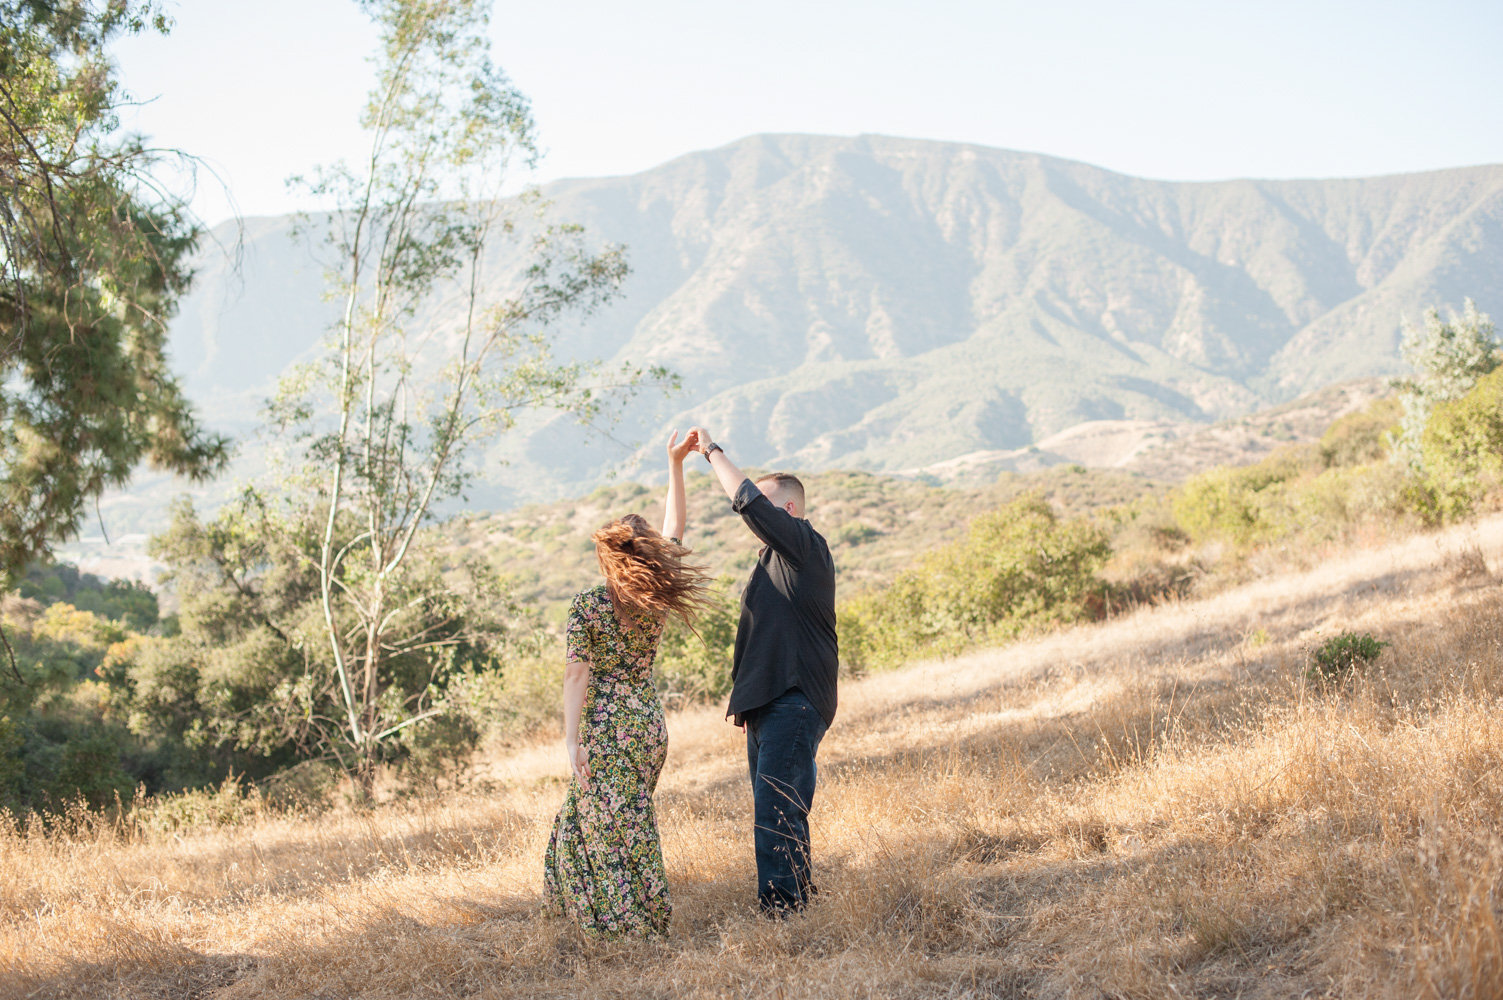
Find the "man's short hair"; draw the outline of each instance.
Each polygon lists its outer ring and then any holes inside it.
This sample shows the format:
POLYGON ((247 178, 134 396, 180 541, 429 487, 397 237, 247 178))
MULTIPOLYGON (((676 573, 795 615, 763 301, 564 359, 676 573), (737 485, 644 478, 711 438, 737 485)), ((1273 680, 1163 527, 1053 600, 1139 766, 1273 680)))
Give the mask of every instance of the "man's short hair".
POLYGON ((774 489, 779 495, 794 501, 797 510, 801 515, 806 509, 806 500, 804 487, 800 479, 791 473, 783 472, 773 472, 760 477, 754 482, 758 487, 767 482, 775 483, 774 489))

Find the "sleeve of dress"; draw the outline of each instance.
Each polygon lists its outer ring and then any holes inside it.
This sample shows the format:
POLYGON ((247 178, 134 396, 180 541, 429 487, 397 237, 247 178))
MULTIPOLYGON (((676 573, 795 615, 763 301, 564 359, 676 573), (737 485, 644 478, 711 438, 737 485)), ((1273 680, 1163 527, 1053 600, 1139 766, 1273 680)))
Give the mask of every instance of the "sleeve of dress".
POLYGON ((582 662, 588 664, 592 662, 587 594, 579 594, 574 599, 567 618, 565 633, 566 647, 566 662, 582 662))

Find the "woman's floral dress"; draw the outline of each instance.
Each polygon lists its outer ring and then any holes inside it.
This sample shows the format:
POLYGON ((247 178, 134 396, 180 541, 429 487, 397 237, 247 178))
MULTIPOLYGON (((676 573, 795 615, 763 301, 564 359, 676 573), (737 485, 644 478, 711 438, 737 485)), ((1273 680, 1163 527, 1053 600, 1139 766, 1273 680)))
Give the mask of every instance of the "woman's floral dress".
POLYGON ((651 681, 652 666, 664 620, 642 619, 628 631, 617 619, 606 587, 603 583, 575 597, 566 626, 567 658, 590 663, 591 672, 580 724, 580 744, 586 749, 591 773, 586 786, 572 779, 545 854, 544 906, 548 913, 571 917, 585 932, 608 935, 636 932, 667 934, 671 905, 652 798, 667 752, 667 733, 661 704, 651 681))

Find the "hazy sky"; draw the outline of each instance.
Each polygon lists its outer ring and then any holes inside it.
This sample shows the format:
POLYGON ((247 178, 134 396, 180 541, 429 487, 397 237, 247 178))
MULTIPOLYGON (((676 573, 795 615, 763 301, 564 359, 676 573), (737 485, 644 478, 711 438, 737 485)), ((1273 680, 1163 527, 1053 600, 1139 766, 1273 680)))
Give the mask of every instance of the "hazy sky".
MULTIPOLYGON (((680 0, 500 2, 493 16, 494 55, 532 102, 548 154, 536 179, 629 173, 757 132, 872 133, 970 142, 1078 159, 1130 174, 1167 179, 1359 176, 1503 161, 1503 1, 1489 0, 1107 1, 767 0, 756 4, 680 0)), ((244 214, 278 213, 296 207, 283 179, 321 162, 359 154, 364 144, 354 121, 370 78, 371 31, 350 0, 166 0, 177 24, 171 36, 129 39, 115 49, 125 85, 147 103, 127 120, 161 142, 201 155, 218 170, 244 214)), ((200 192, 199 211, 213 222, 231 211, 212 183, 200 192)))

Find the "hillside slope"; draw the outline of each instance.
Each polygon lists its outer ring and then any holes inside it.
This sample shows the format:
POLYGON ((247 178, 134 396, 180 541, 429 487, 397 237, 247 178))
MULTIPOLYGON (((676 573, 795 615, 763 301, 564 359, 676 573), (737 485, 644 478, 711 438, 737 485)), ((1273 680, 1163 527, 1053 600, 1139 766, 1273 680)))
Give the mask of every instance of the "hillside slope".
MULTIPOLYGON (((850 470, 807 473, 811 519, 831 543, 844 595, 888 577, 911 562, 911 556, 957 537, 973 517, 1025 492, 1038 492, 1071 514, 1132 501, 1213 466, 1251 463, 1283 445, 1317 440, 1331 422, 1388 391, 1386 381, 1374 379, 1340 384, 1248 416, 1209 425, 1088 423, 1044 441, 1042 447, 971 453, 942 464, 942 476, 911 469, 905 477, 850 470)), ((451 543, 485 555, 498 571, 514 580, 522 597, 554 606, 595 581, 597 571, 588 535, 608 519, 635 511, 655 522, 661 518, 662 489, 621 478, 574 497, 499 511, 479 510, 442 528, 451 543)), ((101 504, 103 519, 132 533, 71 543, 65 556, 88 572, 152 582, 156 564, 145 555, 146 531, 161 531, 170 499, 186 492, 201 511, 212 511, 233 482, 189 487, 162 476, 154 485, 109 497, 101 504)), ((754 550, 700 461, 688 465, 690 523, 688 540, 698 559, 717 574, 744 575, 754 550)))
POLYGON ((820 899, 807 915, 779 924, 758 919, 752 900, 751 814, 740 735, 712 707, 670 715, 671 755, 656 799, 676 913, 667 942, 592 942, 538 915, 543 850, 568 771, 554 739, 496 754, 472 789, 307 820, 254 814, 239 825, 164 833, 83 825, 76 833, 0 832, 0 993, 41 997, 183 996, 232 1000, 296 996, 429 997, 854 997, 1495 996, 1503 961, 1497 893, 1503 884, 1503 656, 1503 600, 1488 569, 1503 566, 1503 516, 1369 550, 1330 553, 1317 569, 1265 578, 1207 601, 1167 605, 1014 646, 844 684, 839 716, 821 748, 821 786, 812 817, 820 899), (1370 631, 1393 644, 1369 672, 1330 687, 1308 683, 1303 672, 1310 647, 1341 631, 1370 631))
MULTIPOLYGON (((1085 421, 1204 422, 1234 417, 1338 381, 1395 372, 1399 317, 1473 295, 1484 310, 1500 311, 1495 277, 1503 268, 1503 166, 1352 180, 1174 183, 1141 179, 1047 156, 958 144, 889 138, 765 135, 684 157, 631 177, 562 181, 546 187, 555 218, 583 224, 594 239, 627 244, 634 270, 619 301, 588 320, 557 329, 565 355, 667 363, 686 376, 681 396, 641 401, 625 412, 618 439, 656 441, 660 428, 703 421, 749 465, 882 470, 921 468, 975 452, 1025 448, 1085 421)), ((243 430, 280 372, 313 349, 332 312, 319 298, 318 261, 290 238, 290 219, 248 221, 243 270, 210 253, 173 329, 174 357, 211 423, 243 430)), ((652 475, 657 449, 645 449, 645 466, 612 440, 589 437, 569 422, 539 417, 486 453, 479 500, 492 508, 588 491, 612 464, 652 475)), ((486 279, 498 288, 514 280, 523 262, 515 252, 497 252, 486 279)), ((448 320, 441 308, 428 319, 440 329, 448 320)))

